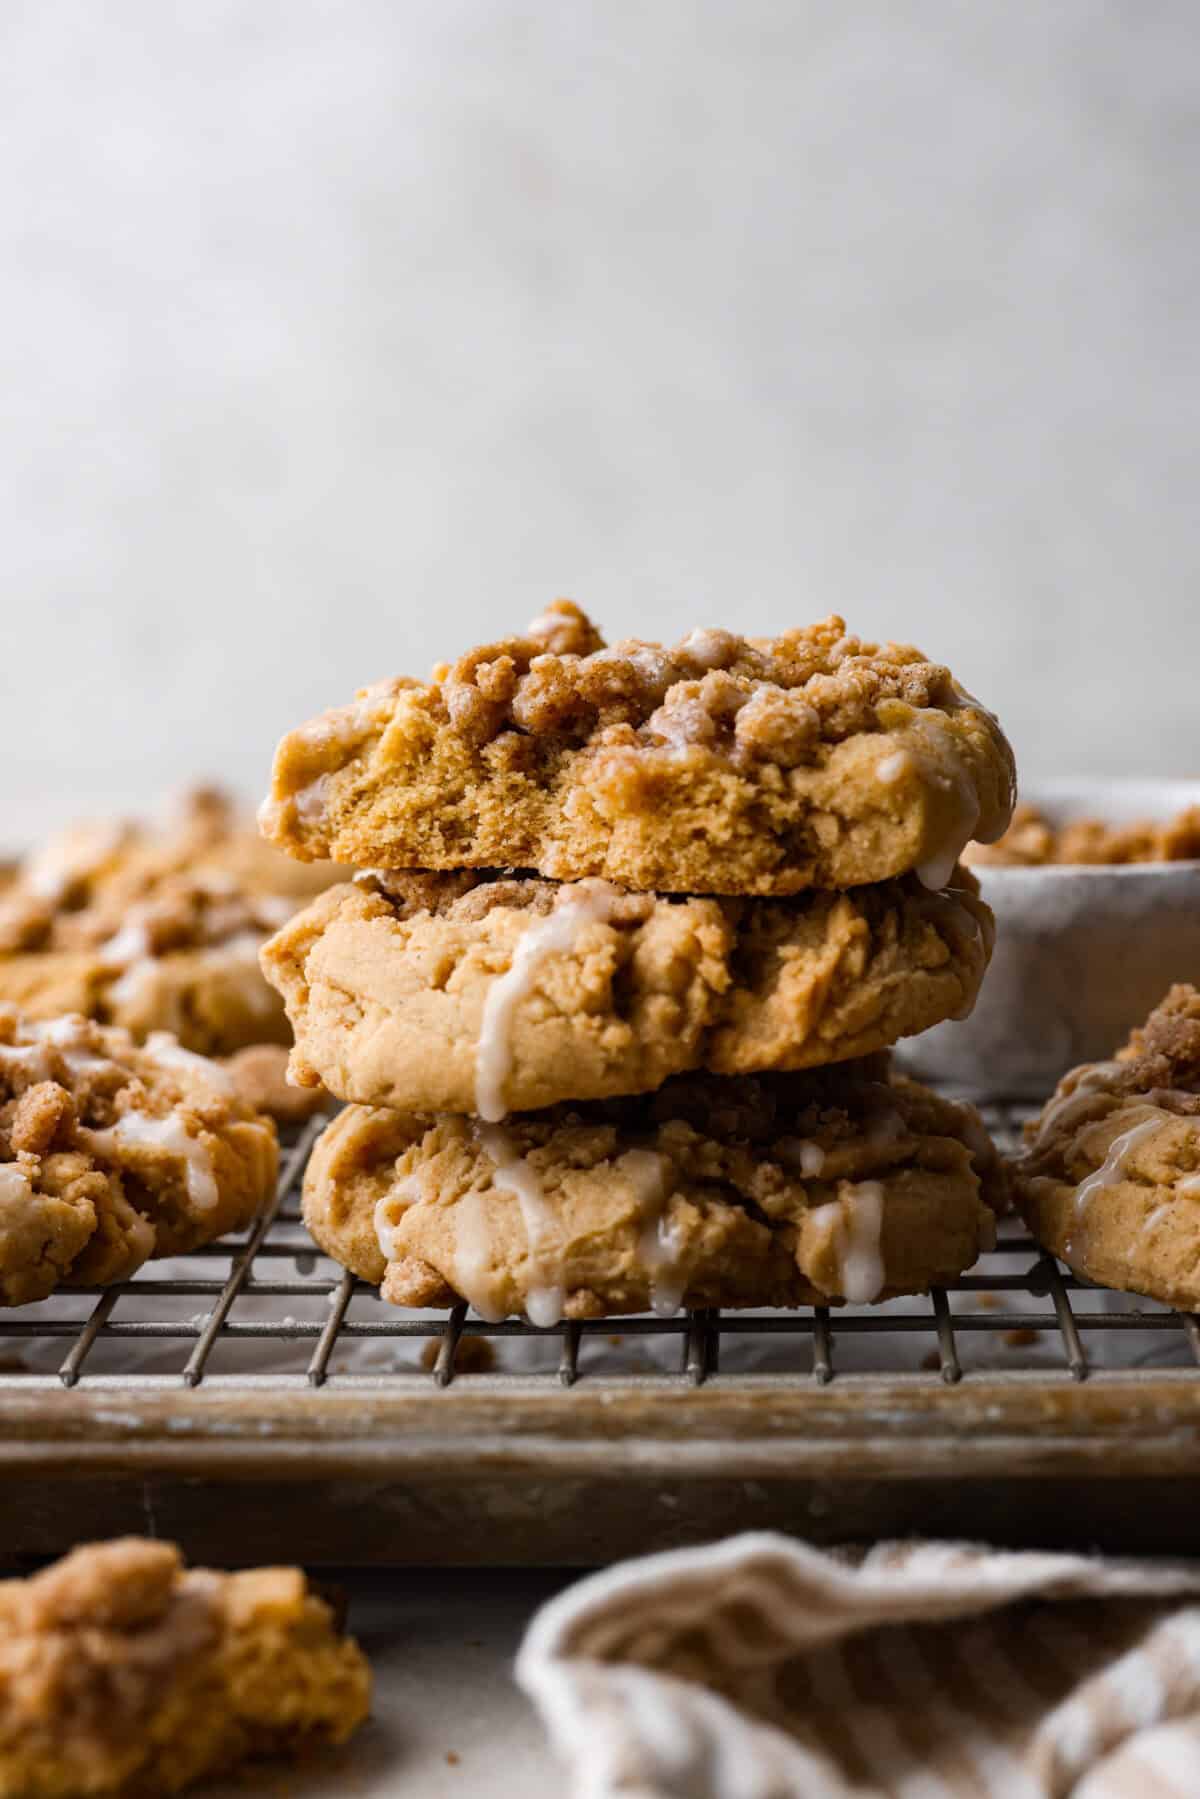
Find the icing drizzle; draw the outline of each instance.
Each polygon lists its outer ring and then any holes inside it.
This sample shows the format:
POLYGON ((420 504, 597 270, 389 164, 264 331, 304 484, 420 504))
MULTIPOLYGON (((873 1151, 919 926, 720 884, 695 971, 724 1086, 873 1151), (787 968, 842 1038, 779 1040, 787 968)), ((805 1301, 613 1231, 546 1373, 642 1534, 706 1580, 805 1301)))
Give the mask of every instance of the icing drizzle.
POLYGON ((509 969, 491 984, 485 1002, 475 1065, 475 1111, 487 1124, 497 1124, 508 1114, 504 1091, 512 1060, 511 1031, 516 1008, 528 995, 539 967, 551 955, 572 951, 581 932, 591 923, 607 921, 619 893, 610 883, 594 878, 560 889, 553 911, 529 925, 518 940, 509 969))
POLYGON ((680 1232, 669 1216, 667 1208, 672 1189, 673 1165, 667 1157, 649 1150, 636 1149, 626 1152, 618 1165, 631 1180, 643 1219, 637 1242, 637 1255, 649 1278, 650 1307, 658 1317, 672 1317, 681 1307, 687 1278, 679 1267, 683 1244, 680 1232))
POLYGON ((119 1152, 127 1148, 160 1148, 182 1160, 188 1198, 197 1211, 210 1211, 219 1203, 219 1189, 210 1153, 202 1142, 190 1135, 182 1118, 174 1114, 157 1119, 142 1113, 130 1112, 119 1118, 111 1127, 104 1129, 80 1129, 79 1136, 89 1148, 105 1153, 119 1152))
POLYGON ((881 1182, 868 1181, 856 1184, 842 1183, 838 1200, 813 1210, 810 1217, 821 1227, 829 1227, 834 1233, 839 1266, 838 1278, 844 1298, 852 1304, 874 1303, 884 1289, 886 1277, 881 1244, 884 1203, 884 1192, 881 1182))
POLYGON ((525 1228, 530 1261, 538 1278, 530 1282, 524 1307, 531 1324, 547 1329, 561 1321, 565 1299, 562 1265, 562 1231, 554 1209, 547 1204, 539 1175, 528 1160, 517 1153, 508 1134, 492 1122, 476 1126, 478 1140, 493 1162, 492 1186, 498 1191, 509 1191, 517 1198, 525 1228))

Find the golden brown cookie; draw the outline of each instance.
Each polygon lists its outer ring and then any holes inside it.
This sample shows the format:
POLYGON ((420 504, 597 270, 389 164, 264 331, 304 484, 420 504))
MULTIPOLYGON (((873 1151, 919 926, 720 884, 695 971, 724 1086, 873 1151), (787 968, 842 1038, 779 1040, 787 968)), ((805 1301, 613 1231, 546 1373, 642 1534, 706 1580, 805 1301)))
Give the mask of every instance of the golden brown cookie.
POLYGON ((222 796, 205 792, 192 795, 177 824, 161 833, 123 822, 85 824, 48 841, 28 856, 0 898, 0 998, 39 1018, 74 1010, 142 1037, 154 1030, 171 1030, 189 1049, 221 1055, 258 1042, 287 1043, 290 1035, 281 1005, 262 977, 257 958, 263 940, 329 880, 323 867, 306 868, 272 849, 240 823, 222 796))
POLYGON ((370 1670, 358 1645, 339 1632, 331 1607, 311 1591, 299 1568, 259 1568, 228 1574, 199 1569, 184 1572, 179 1551, 169 1543, 132 1538, 84 1546, 30 1579, 0 1581, 0 1799, 79 1799, 80 1795, 168 1794, 254 1758, 295 1754, 346 1740, 365 1719, 370 1701, 370 1670))
POLYGON ((994 1238, 994 1210, 1006 1197, 999 1161, 975 1113, 888 1072, 882 1056, 832 1071, 757 1077, 679 1076, 652 1095, 515 1117, 500 1127, 449 1114, 430 1117, 356 1106, 343 1111, 318 1139, 304 1183, 304 1217, 318 1245, 398 1305, 443 1306, 463 1298, 489 1321, 523 1311, 537 1324, 654 1308, 789 1306, 846 1299, 861 1304, 949 1280, 972 1263, 994 1238))
POLYGON ((276 754, 271 794, 259 815, 264 833, 293 854, 391 868, 525 867, 557 879, 603 877, 634 891, 768 895, 863 885, 919 870, 934 889, 944 886, 967 839, 1000 836, 1013 809, 1013 755, 995 719, 914 648, 863 644, 836 617, 768 639, 697 629, 672 649, 628 639, 610 649, 577 607, 560 600, 520 635, 472 651, 422 684, 402 679, 379 684, 285 737, 276 754))
POLYGON ((1035 1238, 1079 1274, 1102 1285, 1144 1294, 1190 1312, 1200 1308, 1200 992, 1177 985, 1112 1062, 1085 1065, 1066 1074, 1039 1117, 1026 1128, 1027 1148, 1016 1169, 1016 1201, 1035 1238))
POLYGON ((238 1097, 228 1072, 160 1034, 138 1049, 128 1034, 72 1015, 41 1022, 23 1021, 11 1008, 0 1007, 0 1305, 40 1300, 59 1285, 106 1284, 128 1278, 150 1257, 183 1253, 250 1223, 273 1193, 278 1157, 275 1127, 238 1097))
POLYGON ((299 1082, 321 1081, 341 1099, 414 1111, 472 1111, 487 1121, 560 1103, 651 1090, 672 1074, 700 1067, 722 1075, 801 1068, 860 1057, 971 1008, 990 953, 993 922, 970 877, 960 870, 955 890, 931 894, 913 877, 844 894, 811 893, 787 900, 730 900, 627 894, 600 880, 569 884, 469 872, 440 875, 374 875, 329 891, 285 926, 263 951, 263 970, 284 996, 297 1042, 291 1069, 299 1082))

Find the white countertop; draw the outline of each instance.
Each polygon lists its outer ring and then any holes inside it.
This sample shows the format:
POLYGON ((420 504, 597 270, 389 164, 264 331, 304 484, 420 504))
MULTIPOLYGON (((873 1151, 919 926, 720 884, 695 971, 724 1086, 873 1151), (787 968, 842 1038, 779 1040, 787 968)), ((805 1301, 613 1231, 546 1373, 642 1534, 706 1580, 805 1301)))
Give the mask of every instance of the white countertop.
POLYGON ((201 1789, 206 1799, 252 1799, 257 1790, 273 1799, 286 1790, 287 1799, 383 1799, 402 1792, 406 1799, 465 1799, 466 1795, 520 1794, 522 1799, 560 1799, 564 1784, 534 1711, 513 1682, 510 1669, 527 1622, 540 1604, 575 1576, 568 1573, 507 1570, 387 1571, 337 1575, 350 1600, 349 1628, 369 1655, 376 1679, 372 1719, 342 1752, 296 1771, 269 1772, 261 1782, 241 1780, 201 1789))

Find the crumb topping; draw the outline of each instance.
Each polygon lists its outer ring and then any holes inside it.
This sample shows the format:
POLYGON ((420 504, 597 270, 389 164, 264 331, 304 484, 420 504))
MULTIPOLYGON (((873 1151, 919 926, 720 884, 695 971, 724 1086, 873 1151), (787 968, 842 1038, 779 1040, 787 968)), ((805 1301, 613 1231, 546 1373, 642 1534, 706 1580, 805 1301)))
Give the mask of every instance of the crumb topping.
POLYGON ((835 617, 770 638, 696 629, 672 647, 632 638, 608 647, 578 609, 560 600, 527 630, 435 668, 429 683, 385 682, 286 734, 275 752, 271 791, 258 816, 264 835, 302 860, 324 855, 363 866, 449 870, 512 864, 558 878, 604 878, 627 890, 767 895, 863 886, 917 869, 928 886, 942 887, 968 838, 994 839, 1011 819, 1015 782, 1011 751, 995 718, 914 647, 860 641, 835 617))
POLYGON ((1077 1180, 1086 1161, 1086 1141, 1090 1127, 1118 1112, 1170 1114, 1183 1119, 1200 1118, 1200 994, 1194 986, 1177 984, 1111 1061, 1083 1065, 1067 1072, 1038 1116, 1025 1125, 1026 1150, 1019 1167, 1026 1181, 1052 1171, 1077 1180))
POLYGON ((1145 820, 1119 827, 1094 818, 1077 819, 1057 828, 1035 805, 1024 803, 1017 807, 1010 828, 993 845, 970 844, 963 859, 974 865, 1011 866, 1082 865, 1121 865, 1200 860, 1200 807, 1190 807, 1167 822, 1145 820))
POLYGON ((124 1278, 151 1255, 183 1250, 252 1216, 273 1184, 277 1154, 274 1126, 237 1097, 225 1070, 184 1050, 164 1032, 137 1048, 128 1033, 70 1015, 42 1022, 25 1021, 12 1007, 0 1006, 0 1303, 16 1304, 39 1299, 67 1278, 102 1281, 124 1278))
POLYGON ((891 700, 912 708, 956 709, 966 702, 945 667, 926 661, 914 647, 878 646, 849 635, 839 616, 771 638, 746 638, 724 630, 695 630, 671 648, 629 638, 609 648, 578 608, 559 600, 523 635, 480 647, 439 670, 419 700, 468 740, 482 745, 509 729, 581 743, 599 734, 618 746, 633 733, 645 746, 684 749, 697 745, 720 751, 736 761, 767 760, 787 768, 809 760, 816 745, 877 728, 879 705, 891 700))
POLYGON ((1145 1024, 1135 1029, 1125 1047, 1120 1051, 1112 1075, 1113 1091, 1135 1094, 1169 1091, 1195 1103, 1180 1104, 1180 1109, 1200 1114, 1200 994, 1194 986, 1180 983, 1172 987, 1160 1005, 1150 1015, 1145 1024))

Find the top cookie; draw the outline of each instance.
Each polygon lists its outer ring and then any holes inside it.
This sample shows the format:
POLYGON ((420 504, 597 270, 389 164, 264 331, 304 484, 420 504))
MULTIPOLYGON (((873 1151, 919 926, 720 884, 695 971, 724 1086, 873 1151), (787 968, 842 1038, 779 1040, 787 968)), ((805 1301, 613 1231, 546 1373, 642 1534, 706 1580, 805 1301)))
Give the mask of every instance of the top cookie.
POLYGON ((695 630, 672 649, 629 639, 610 649, 577 606, 558 600, 520 636, 474 650, 452 665, 439 665, 426 685, 400 678, 362 690, 352 705, 327 712, 284 738, 276 753, 271 794, 259 814, 264 835, 303 860, 325 857, 382 868, 525 867, 564 881, 597 876, 638 891, 768 895, 870 884, 915 870, 935 889, 944 886, 966 841, 998 838, 1011 818, 1015 787, 1012 753, 994 717, 958 688, 948 671, 907 646, 862 644, 837 617, 772 638, 743 638, 725 630, 695 630))

